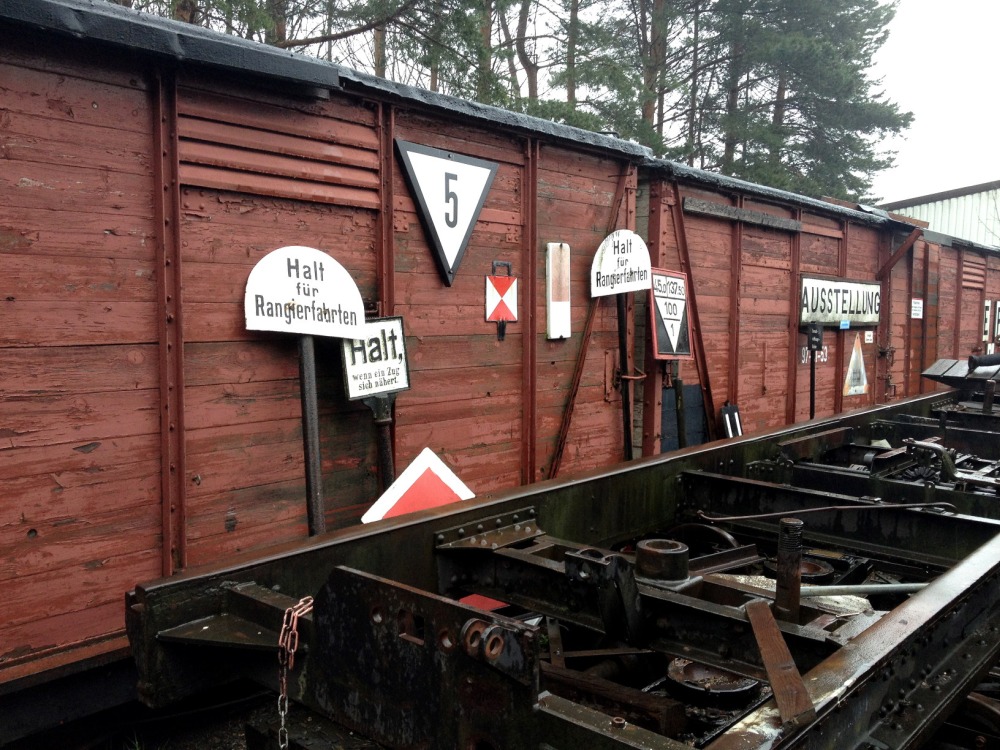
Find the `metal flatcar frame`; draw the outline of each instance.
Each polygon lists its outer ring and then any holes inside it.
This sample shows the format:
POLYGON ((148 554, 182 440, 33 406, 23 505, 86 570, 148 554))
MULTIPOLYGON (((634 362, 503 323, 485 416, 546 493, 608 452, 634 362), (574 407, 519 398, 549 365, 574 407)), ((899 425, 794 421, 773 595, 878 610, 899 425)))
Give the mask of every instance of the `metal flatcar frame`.
MULTIPOLYGON (((128 596, 128 630, 140 676, 139 694, 149 705, 160 706, 229 680, 246 677, 277 689, 276 644, 284 611, 304 595, 316 595, 316 610, 302 621, 303 652, 287 682, 291 699, 359 731, 374 730, 388 746, 411 746, 415 737, 432 736, 431 747, 621 747, 682 748, 676 740, 539 689, 539 630, 443 596, 446 576, 476 569, 461 550, 514 535, 574 541, 591 571, 613 570, 612 545, 703 515, 800 514, 831 506, 864 510, 819 510, 807 516, 808 538, 835 548, 859 550, 914 568, 940 572, 935 580, 832 653, 808 646, 814 634, 792 622, 776 624, 803 674, 789 689, 811 709, 791 718, 775 698, 767 699, 706 745, 714 750, 754 747, 900 748, 921 746, 990 669, 1000 652, 999 521, 933 509, 892 509, 891 498, 846 495, 746 477, 749 467, 780 458, 782 442, 906 414, 926 418, 956 396, 935 394, 876 409, 634 463, 566 481, 552 481, 489 498, 350 529, 205 572, 189 573, 135 588, 128 596), (494 654, 470 647, 463 634, 471 625, 497 637, 494 654), (380 684, 365 700, 386 703, 384 711, 356 708, 358 681, 380 684), (389 640, 382 631, 383 614, 396 615, 389 640), (474 713, 485 694, 494 710, 487 716, 474 713), (463 685, 476 685, 482 694, 470 697, 463 685)), ((750 606, 704 604, 679 592, 650 591, 640 586, 643 602, 668 620, 689 620, 690 652, 721 665, 764 668, 773 679, 774 658, 759 653, 769 647, 756 629, 748 628, 750 606), (699 642, 732 644, 714 655, 699 642)), ((535 566, 541 581, 515 575, 505 594, 530 599, 533 584, 559 608, 557 587, 545 581, 553 564, 535 566)), ((778 517, 724 523, 728 529, 774 534, 778 517)), ((623 630, 630 629, 628 597, 622 614, 623 630)))

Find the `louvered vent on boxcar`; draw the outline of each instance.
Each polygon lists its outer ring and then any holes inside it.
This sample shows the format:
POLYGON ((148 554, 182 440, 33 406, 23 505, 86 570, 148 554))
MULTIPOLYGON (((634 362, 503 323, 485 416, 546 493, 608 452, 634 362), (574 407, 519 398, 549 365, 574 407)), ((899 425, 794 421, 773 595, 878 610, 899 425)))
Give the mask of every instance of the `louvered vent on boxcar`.
POLYGON ((378 142, 376 130, 356 122, 319 117, 278 106, 232 99, 225 101, 218 96, 182 88, 178 96, 178 125, 179 173, 181 184, 244 192, 252 194, 374 209, 379 208, 378 179, 378 142))

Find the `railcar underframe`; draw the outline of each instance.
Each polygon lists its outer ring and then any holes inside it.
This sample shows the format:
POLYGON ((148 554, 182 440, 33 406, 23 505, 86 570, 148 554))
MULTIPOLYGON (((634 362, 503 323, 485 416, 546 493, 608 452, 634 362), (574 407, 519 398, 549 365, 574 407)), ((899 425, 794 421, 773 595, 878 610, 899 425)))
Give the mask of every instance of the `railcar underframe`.
POLYGON ((944 730, 953 747, 979 747, 997 740, 997 706, 976 690, 991 673, 1000 652, 1000 549, 996 451, 998 420, 977 390, 987 375, 963 379, 961 390, 643 461, 571 480, 546 482, 505 494, 334 533, 210 571, 190 573, 138 587, 128 595, 128 630, 140 676, 140 694, 151 706, 161 706, 227 681, 246 678, 279 690, 277 643, 285 612, 306 596, 314 597, 314 610, 298 620, 299 650, 287 679, 290 700, 340 726, 356 745, 331 742, 330 747, 519 748, 898 748, 926 746, 944 730), (954 721, 973 700, 980 720, 954 721), (969 460, 978 435, 982 456, 969 460))

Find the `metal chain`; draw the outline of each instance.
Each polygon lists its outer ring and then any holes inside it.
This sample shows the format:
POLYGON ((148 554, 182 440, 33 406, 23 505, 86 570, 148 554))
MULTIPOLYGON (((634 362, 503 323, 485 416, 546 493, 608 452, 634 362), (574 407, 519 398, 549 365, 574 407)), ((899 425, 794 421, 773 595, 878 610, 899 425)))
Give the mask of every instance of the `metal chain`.
POLYGON ((296 606, 286 609, 278 642, 279 681, 278 711, 280 719, 280 724, 278 732, 278 743, 280 750, 287 750, 289 741, 287 725, 288 701, 287 684, 288 672, 294 668, 294 658, 299 642, 299 634, 297 628, 299 618, 308 614, 313 608, 313 597, 307 596, 301 599, 296 606))

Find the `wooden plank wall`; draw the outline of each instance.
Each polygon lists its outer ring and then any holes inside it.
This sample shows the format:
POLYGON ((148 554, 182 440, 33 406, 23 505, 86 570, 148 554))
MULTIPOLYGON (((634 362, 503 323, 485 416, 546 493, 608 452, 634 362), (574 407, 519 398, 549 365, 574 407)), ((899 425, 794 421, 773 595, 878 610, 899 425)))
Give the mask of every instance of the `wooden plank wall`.
MULTIPOLYGON (((188 565, 222 560, 229 554, 305 537, 306 525, 297 338, 246 331, 243 307, 246 280, 255 264, 270 251, 289 244, 316 247, 330 254, 350 272, 369 306, 376 305, 376 246, 380 148, 374 109, 342 100, 305 102, 189 79, 178 90, 181 229, 184 331, 186 497, 188 565)), ((374 428, 370 411, 359 402, 347 402, 343 395, 340 352, 336 342, 317 342, 317 375, 320 394, 321 461, 327 522, 330 529, 357 522, 377 491, 374 428)))
MULTIPOLYGON (((783 409, 775 409, 775 404, 784 404, 789 390, 788 369, 789 347, 796 345, 789 337, 790 303, 790 287, 793 283, 791 263, 793 234, 787 231, 745 223, 740 232, 739 343, 735 351, 736 389, 730 391, 729 399, 739 404, 744 432, 754 432, 786 423, 783 409)), ((792 220, 795 216, 788 208, 772 206, 756 201, 742 200, 743 209, 792 220)))
POLYGON ((394 137, 499 163, 499 167, 467 249, 451 286, 446 286, 440 274, 397 158, 393 155, 394 314, 403 316, 410 364, 411 389, 396 396, 396 465, 400 471, 426 447, 433 449, 477 495, 521 483, 522 396, 521 391, 524 320, 523 308, 517 322, 507 324, 504 341, 498 340, 497 325, 485 321, 485 277, 492 273, 493 261, 510 263, 513 274, 519 278, 519 305, 529 279, 523 256, 522 228, 524 220, 522 200, 526 145, 519 139, 477 128, 465 127, 412 113, 397 112, 394 137))
POLYGON ((120 632, 123 619, 123 592, 138 579, 157 576, 160 568, 160 472, 154 222, 150 197, 152 145, 147 87, 141 75, 93 56, 73 54, 69 45, 58 62, 14 38, 3 38, 0 71, 4 94, 0 120, 0 274, 6 290, 0 302, 0 371, 3 444, 0 448, 0 612, 0 671, 16 677, 29 658, 38 659, 70 645, 120 632))
MULTIPOLYGON (((842 349, 842 368, 838 380, 841 397, 840 412, 870 407, 885 402, 885 381, 878 378, 878 329, 866 329, 875 334, 871 342, 866 344, 865 329, 852 329, 838 332, 842 349), (855 395, 844 394, 844 386, 856 342, 860 348, 867 384, 867 393, 855 395)), ((848 278, 862 280, 876 280, 881 264, 887 257, 883 252, 881 232, 873 226, 845 221, 846 227, 845 249, 846 263, 841 268, 841 274, 848 278)), ((886 309, 891 308, 891 300, 886 300, 886 309)))
MULTIPOLYGON (((590 308, 590 273, 593 256, 610 229, 634 228, 636 177, 626 175, 626 163, 577 153, 552 146, 541 147, 538 171, 537 212, 539 252, 535 270, 539 290, 534 314, 538 322, 536 365, 537 395, 537 420, 536 479, 551 477, 552 463, 579 353, 584 345, 583 333, 590 308), (571 285, 570 292, 572 337, 562 340, 547 340, 545 333, 545 247, 548 242, 564 242, 571 246, 571 285), (615 205, 621 180, 626 179, 622 205, 615 205)), ((612 296, 598 302, 596 316, 559 470, 561 476, 614 463, 622 458, 623 435, 620 389, 612 389, 608 381, 609 366, 618 362, 618 329, 616 299, 612 296)))
POLYGON ((912 286, 900 307, 906 318, 902 326, 909 334, 902 349, 905 353, 905 373, 913 393, 941 390, 946 387, 922 380, 919 374, 940 358, 964 359, 971 354, 985 354, 990 343, 997 345, 997 301, 1000 297, 1000 255, 958 244, 947 246, 921 241, 916 244, 910 266, 909 282, 912 286), (923 319, 910 318, 910 299, 923 300, 923 319), (984 341, 984 303, 991 300, 989 340, 984 341))
MULTIPOLYGON (((798 293, 802 274, 872 281, 891 252, 888 237, 877 227, 849 222, 837 216, 754 199, 727 191, 724 195, 700 186, 653 183, 649 208, 650 244, 666 268, 681 270, 680 244, 686 243, 690 259, 692 286, 698 304, 707 371, 701 379, 694 362, 682 364, 681 374, 687 384, 706 380, 717 410, 727 401, 738 404, 746 434, 809 418, 809 360, 798 324, 798 293), (707 202, 709 210, 694 208, 683 212, 683 229, 679 226, 673 206, 686 200, 707 202)), ((899 263, 889 277, 889 298, 883 302, 888 322, 866 342, 863 328, 843 331, 825 328, 816 367, 815 416, 820 417, 881 402, 905 395, 909 361, 906 356, 909 265, 899 263), (868 390, 864 395, 846 395, 844 385, 856 339, 860 342, 868 390), (898 358, 890 352, 892 341, 900 352, 898 358)), ((647 391, 646 407, 654 401, 647 391)))
MULTIPOLYGON (((732 258, 734 237, 732 223, 710 217, 686 213, 683 218, 687 245, 692 264, 693 288, 697 296, 710 385, 717 409, 721 407, 730 394, 730 362, 731 339, 734 329, 731 323, 731 302, 734 287, 732 258)), ((687 196, 720 203, 720 196, 710 192, 684 187, 676 199, 681 202, 687 196)), ((663 238, 677 248, 677 227, 663 238)), ((685 367, 685 382, 695 382, 695 376, 685 367)))
MULTIPOLYGON (((800 240, 800 274, 837 276, 844 233, 843 221, 811 213, 802 221, 807 230, 802 233, 800 240)), ((837 369, 838 333, 824 328, 822 336, 822 349, 816 354, 815 417, 829 416, 835 412, 835 390, 843 385, 836 378, 837 369)), ((800 422, 809 418, 810 388, 810 367, 808 353, 803 351, 804 339, 798 336, 795 377, 795 419, 800 422)), ((800 288, 800 278, 792 282, 800 288)))

